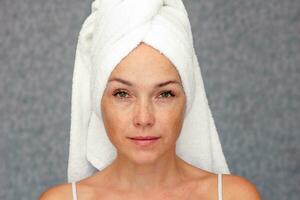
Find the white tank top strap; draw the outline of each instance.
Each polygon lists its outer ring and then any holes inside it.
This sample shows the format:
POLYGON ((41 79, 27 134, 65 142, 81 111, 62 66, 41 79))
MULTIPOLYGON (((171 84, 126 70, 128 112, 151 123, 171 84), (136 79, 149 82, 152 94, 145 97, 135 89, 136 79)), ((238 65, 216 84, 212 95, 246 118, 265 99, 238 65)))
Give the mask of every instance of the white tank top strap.
POLYGON ((218 200, 222 200, 222 173, 218 173, 218 200))
POLYGON ((76 181, 73 181, 72 184, 72 192, 73 200, 77 200, 77 196, 76 185, 76 181))

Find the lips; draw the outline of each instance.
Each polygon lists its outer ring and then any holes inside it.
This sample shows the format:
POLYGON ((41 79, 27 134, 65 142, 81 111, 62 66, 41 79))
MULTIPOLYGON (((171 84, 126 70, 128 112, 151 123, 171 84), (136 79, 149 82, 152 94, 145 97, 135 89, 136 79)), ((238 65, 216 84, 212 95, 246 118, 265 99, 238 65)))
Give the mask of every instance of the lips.
POLYGON ((137 140, 150 140, 157 139, 160 137, 154 136, 139 136, 135 137, 130 137, 130 139, 137 140))
POLYGON ((135 137, 130 137, 130 139, 137 145, 142 146, 144 146, 142 147, 147 146, 156 142, 160 137, 154 136, 137 136, 135 137))

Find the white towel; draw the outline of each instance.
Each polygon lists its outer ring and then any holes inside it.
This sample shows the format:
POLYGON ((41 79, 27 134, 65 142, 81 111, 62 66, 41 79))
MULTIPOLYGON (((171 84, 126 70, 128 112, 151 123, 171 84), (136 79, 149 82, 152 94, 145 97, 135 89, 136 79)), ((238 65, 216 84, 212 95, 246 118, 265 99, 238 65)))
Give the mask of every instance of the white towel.
POLYGON ((176 152, 178 156, 194 166, 216 173, 230 173, 224 156, 215 125, 207 100, 200 69, 193 45, 193 38, 187 12, 181 0, 95 0, 92 4, 92 12, 86 19, 81 28, 78 39, 73 76, 72 95, 70 139, 68 167, 68 182, 81 180, 104 168, 116 158, 116 149, 111 143, 106 133, 101 115, 100 103, 103 92, 110 74, 116 65, 138 45, 143 42, 157 49, 171 61, 177 69, 181 77, 187 100, 185 116, 181 132, 176 144, 176 152))

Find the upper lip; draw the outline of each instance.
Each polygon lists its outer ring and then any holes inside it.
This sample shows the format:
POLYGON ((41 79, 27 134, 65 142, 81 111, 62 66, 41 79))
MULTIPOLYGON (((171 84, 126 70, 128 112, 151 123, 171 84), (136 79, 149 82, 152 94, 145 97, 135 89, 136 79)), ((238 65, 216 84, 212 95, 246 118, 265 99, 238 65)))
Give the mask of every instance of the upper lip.
POLYGON ((161 137, 155 136, 136 136, 134 137, 130 137, 130 139, 144 140, 148 140, 147 139, 149 140, 150 139, 157 139, 161 137))

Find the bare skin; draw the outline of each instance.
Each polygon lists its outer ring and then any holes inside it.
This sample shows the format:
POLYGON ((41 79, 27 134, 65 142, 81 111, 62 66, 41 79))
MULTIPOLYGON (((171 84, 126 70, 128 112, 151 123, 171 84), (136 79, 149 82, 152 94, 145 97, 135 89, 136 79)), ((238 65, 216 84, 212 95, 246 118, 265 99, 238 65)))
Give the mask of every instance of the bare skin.
MULTIPOLYGON (((104 123, 108 137, 117 150, 117 156, 113 163, 91 176, 76 182, 78 199, 90 200, 101 199, 111 200, 124 199, 134 200, 139 199, 175 200, 179 199, 194 200, 204 199, 217 200, 217 175, 191 165, 175 155, 176 143, 182 127, 186 98, 180 77, 174 65, 161 53, 147 44, 142 43, 119 63, 111 74, 100 103, 104 123), (135 144, 129 137, 142 136, 148 135, 160 137, 156 142, 146 147, 135 144), (154 87, 159 84, 170 80, 174 82, 160 87, 154 87), (132 83, 130 85, 120 82, 116 78, 132 83)), ((223 175, 223 200, 231 199, 260 200, 259 195, 254 185, 244 178, 233 175, 223 175)), ((53 199, 72 199, 71 185, 66 183, 55 186, 46 191, 41 195, 40 200, 53 199)))
POLYGON ((182 160, 179 160, 180 164, 181 173, 180 178, 174 178, 177 182, 170 183, 170 184, 156 188, 141 189, 127 188, 121 187, 120 184, 111 180, 114 176, 115 170, 113 167, 109 167, 100 172, 93 176, 83 180, 79 182, 77 186, 78 198, 81 199, 127 199, 134 200, 143 199, 147 200, 154 199, 167 199, 174 200, 185 199, 189 200, 198 199, 217 199, 217 178, 215 174, 196 168, 186 163, 182 160))

